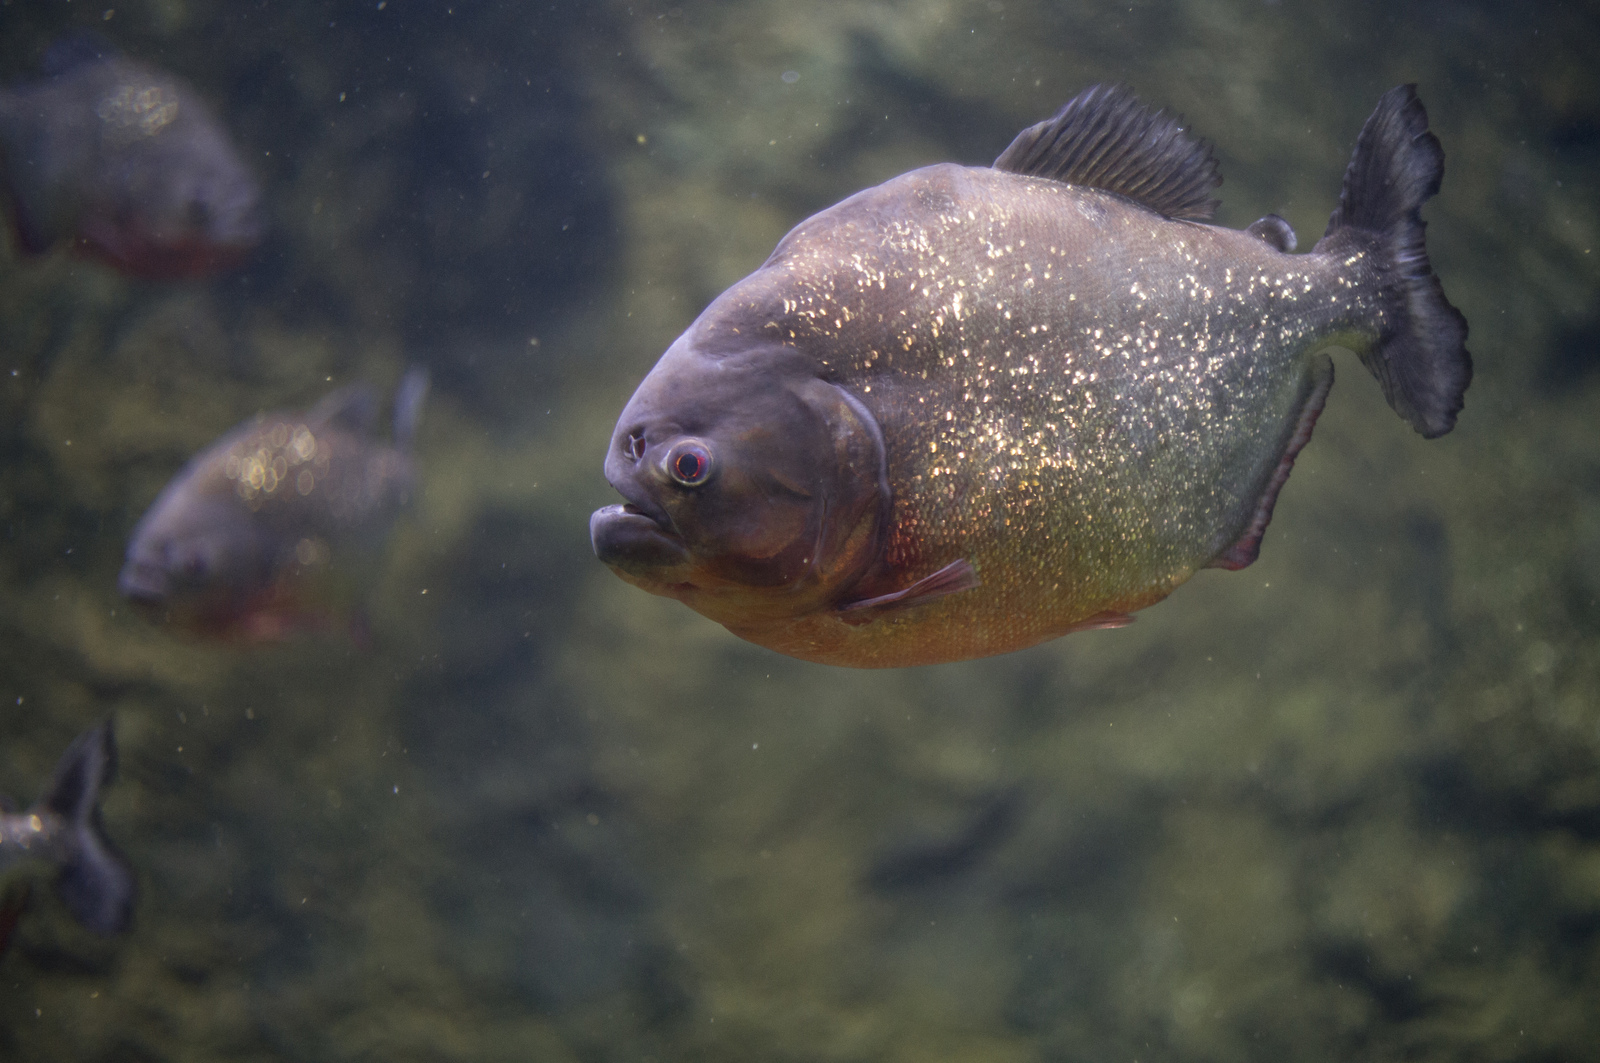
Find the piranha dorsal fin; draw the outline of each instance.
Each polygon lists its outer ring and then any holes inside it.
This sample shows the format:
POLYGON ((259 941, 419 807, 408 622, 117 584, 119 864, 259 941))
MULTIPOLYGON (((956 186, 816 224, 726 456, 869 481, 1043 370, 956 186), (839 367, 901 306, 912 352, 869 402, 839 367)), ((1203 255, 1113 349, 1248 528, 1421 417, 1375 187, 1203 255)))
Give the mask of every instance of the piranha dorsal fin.
POLYGON ((993 168, 1115 192, 1170 218, 1209 219, 1219 203, 1211 196, 1222 181, 1208 143, 1190 137, 1178 118, 1145 106, 1125 85, 1095 85, 1068 102, 1053 118, 1025 129, 996 160, 993 168))
POLYGON ((362 434, 370 434, 376 423, 379 410, 378 396, 372 386, 364 382, 349 385, 328 394, 306 413, 306 421, 310 425, 335 427, 362 434))
POLYGON ((397 388, 394 399, 393 434, 395 447, 408 451, 414 438, 422 407, 430 386, 430 378, 427 369, 415 365, 405 373, 397 388))
POLYGON ((1283 253, 1292 253, 1297 247, 1297 237, 1289 223, 1279 215, 1269 213, 1250 225, 1245 231, 1283 253))
POLYGON ((952 563, 896 592, 845 603, 838 607, 840 613, 851 613, 869 609, 902 608, 923 603, 941 597, 978 587, 981 583, 972 564, 963 559, 952 563))

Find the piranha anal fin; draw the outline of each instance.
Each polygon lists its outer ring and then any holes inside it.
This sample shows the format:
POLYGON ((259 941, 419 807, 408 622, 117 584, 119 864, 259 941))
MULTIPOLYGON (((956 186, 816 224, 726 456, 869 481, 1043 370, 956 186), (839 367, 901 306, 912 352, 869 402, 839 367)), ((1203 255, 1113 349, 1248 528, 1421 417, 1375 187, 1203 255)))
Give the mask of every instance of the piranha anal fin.
POLYGON ((837 607, 840 613, 852 613, 867 609, 901 608, 924 603, 934 599, 978 587, 980 582, 975 569, 968 560, 962 559, 952 563, 898 591, 887 594, 845 603, 837 607))
POLYGON ((1179 119, 1143 105, 1126 85, 1095 85, 1071 100, 1052 118, 1023 130, 993 164, 993 168, 1117 193, 1170 218, 1209 220, 1219 203, 1211 196, 1222 180, 1208 143, 1189 136, 1179 119))
POLYGON ((1323 409, 1334 378, 1333 364, 1326 354, 1314 356, 1308 381, 1310 387, 1302 399, 1293 429, 1287 440, 1284 451, 1263 492, 1251 521, 1243 535, 1204 567, 1238 570, 1248 566, 1257 559, 1265 530, 1270 522, 1278 495, 1289 476, 1297 456, 1311 437, 1314 426, 1323 409))
POLYGON ((1135 618, 1129 614, 1112 611, 1104 611, 1071 625, 1062 630, 1061 635, 1093 630, 1109 630, 1118 629, 1131 625, 1135 618))
POLYGON ((1387 328, 1377 341, 1357 355, 1378 381, 1391 407, 1427 439, 1443 435, 1453 427, 1472 376, 1471 356, 1465 348, 1467 322, 1448 301, 1427 257, 1420 209, 1441 187, 1444 159, 1442 146, 1428 128, 1427 113, 1412 84, 1386 92, 1362 129, 1344 179, 1339 204, 1314 251, 1333 255, 1368 254, 1380 272, 1388 311, 1387 328))
POLYGON ((1246 231, 1282 253, 1292 253, 1297 247, 1297 237, 1293 229, 1287 221, 1275 213, 1269 213, 1247 227, 1246 231))

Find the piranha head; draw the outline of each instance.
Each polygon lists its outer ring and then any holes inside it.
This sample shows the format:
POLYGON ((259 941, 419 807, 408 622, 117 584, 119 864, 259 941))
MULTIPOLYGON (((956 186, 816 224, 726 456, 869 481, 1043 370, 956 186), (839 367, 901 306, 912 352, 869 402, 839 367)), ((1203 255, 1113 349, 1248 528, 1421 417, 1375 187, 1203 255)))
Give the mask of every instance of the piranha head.
POLYGON ((200 495, 181 480, 170 487, 143 518, 131 538, 118 583, 120 591, 136 608, 164 619, 180 628, 203 629, 237 608, 237 603, 260 591, 270 577, 270 544, 231 500, 200 495))
POLYGON ((696 327, 678 340, 641 384, 620 417, 606 458, 605 475, 627 502, 597 510, 590 520, 595 554, 625 580, 651 592, 681 600, 708 617, 731 626, 798 615, 837 601, 875 562, 889 502, 883 440, 875 418, 853 394, 821 378, 785 348, 715 350, 696 327))
POLYGON ((259 184, 221 128, 207 112, 192 114, 180 111, 184 118, 127 147, 120 157, 120 180, 87 206, 78 224, 80 240, 90 252, 133 275, 164 279, 199 276, 238 266, 263 239, 265 227, 259 184))
POLYGON ((153 227, 174 244, 189 243, 209 247, 218 256, 240 255, 259 244, 264 234, 265 224, 257 181, 224 140, 218 137, 196 146, 194 164, 186 173, 175 175, 161 202, 152 205, 153 227))

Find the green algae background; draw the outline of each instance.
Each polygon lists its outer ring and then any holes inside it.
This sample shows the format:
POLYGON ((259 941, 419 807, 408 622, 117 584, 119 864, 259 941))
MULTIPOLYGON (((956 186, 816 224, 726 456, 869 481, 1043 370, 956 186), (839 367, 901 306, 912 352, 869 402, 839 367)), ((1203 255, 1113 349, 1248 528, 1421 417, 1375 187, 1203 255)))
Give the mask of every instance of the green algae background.
POLYGON ((143 888, 133 932, 108 943, 77 929, 41 880, 0 970, 0 1058, 23 1060, 795 1060, 1014 1061, 1587 1060, 1600 1040, 1600 125, 1599 23, 1584 5, 1293 3, 826 2, 473 4, 12 3, 0 4, 0 77, 29 77, 52 39, 83 26, 192 79, 218 106, 263 178, 273 234, 245 271, 203 283, 140 284, 73 259, 0 256, 0 788, 29 801, 74 733, 112 713, 124 757, 104 814, 143 888), (1385 88, 1416 80, 1448 159, 1443 192, 1426 210, 1434 266, 1469 321, 1477 374, 1456 432, 1425 443, 1394 415, 1352 357, 1280 501, 1259 562, 1240 573, 1205 572, 1125 630, 1085 633, 1001 659, 894 672, 839 671, 780 658, 616 579, 590 555, 587 514, 614 499, 599 470, 613 421, 639 378, 708 300, 759 263, 794 222, 864 186, 934 160, 981 164, 1087 83, 1124 80, 1213 140, 1225 175, 1221 223, 1282 213, 1307 247, 1322 232, 1360 123, 1385 88), (185 458, 255 411, 304 404, 354 378, 389 386, 414 362, 436 378, 417 444, 422 498, 381 552, 362 638, 308 638, 259 649, 185 641, 128 612, 114 587, 127 532, 185 458))

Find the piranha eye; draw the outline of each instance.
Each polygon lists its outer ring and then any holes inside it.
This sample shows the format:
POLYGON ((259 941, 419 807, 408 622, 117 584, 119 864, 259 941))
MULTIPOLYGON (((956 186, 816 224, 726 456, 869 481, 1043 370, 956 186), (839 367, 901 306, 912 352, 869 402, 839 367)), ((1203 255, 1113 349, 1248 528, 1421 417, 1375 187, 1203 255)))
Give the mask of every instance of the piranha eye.
POLYGON ((688 440, 675 445, 669 453, 666 464, 669 475, 680 485, 694 487, 701 485, 708 479, 712 470, 712 456, 706 445, 698 441, 688 440))

